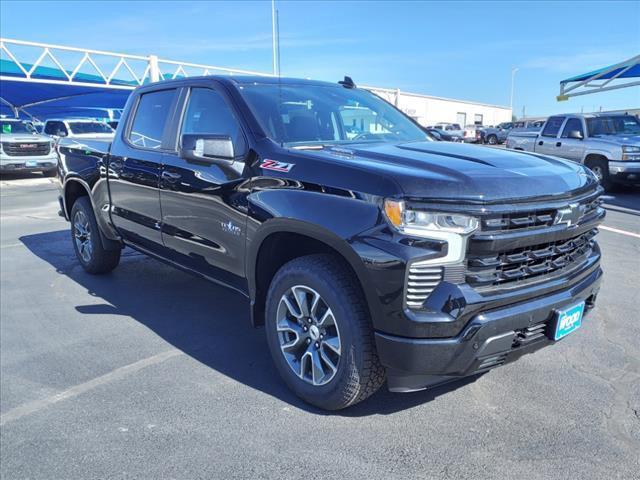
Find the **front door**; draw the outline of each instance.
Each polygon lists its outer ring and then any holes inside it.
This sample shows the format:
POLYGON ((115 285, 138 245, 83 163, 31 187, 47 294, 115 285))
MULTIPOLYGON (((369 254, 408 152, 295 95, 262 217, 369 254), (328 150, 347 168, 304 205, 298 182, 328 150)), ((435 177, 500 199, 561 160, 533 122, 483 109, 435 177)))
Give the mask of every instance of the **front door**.
POLYGON ((244 291, 246 287, 245 274, 245 247, 248 189, 243 174, 245 157, 247 153, 247 142, 239 122, 224 92, 212 88, 209 81, 206 85, 183 90, 183 115, 177 126, 176 145, 174 151, 164 155, 160 184, 160 195, 162 214, 162 237, 169 258, 198 272, 244 291), (179 156, 181 134, 227 135, 233 140, 235 161, 211 162, 188 161, 179 156))
POLYGON ((558 150, 555 155, 578 162, 582 161, 585 149, 584 142, 582 139, 569 138, 569 132, 576 131, 582 134, 583 140, 585 135, 582 120, 578 118, 569 118, 565 124, 559 141, 558 150))
POLYGON ((555 144, 559 143, 558 135, 565 120, 565 116, 551 116, 546 122, 543 130, 536 140, 535 152, 546 155, 558 155, 558 148, 555 144))
POLYGON ((109 182, 112 206, 111 213, 112 221, 124 239, 129 242, 157 253, 162 250, 160 201, 159 194, 159 184, 164 150, 163 141, 169 118, 175 106, 177 89, 169 89, 140 94, 133 108, 133 117, 124 131, 122 141, 115 141, 108 167, 109 182))

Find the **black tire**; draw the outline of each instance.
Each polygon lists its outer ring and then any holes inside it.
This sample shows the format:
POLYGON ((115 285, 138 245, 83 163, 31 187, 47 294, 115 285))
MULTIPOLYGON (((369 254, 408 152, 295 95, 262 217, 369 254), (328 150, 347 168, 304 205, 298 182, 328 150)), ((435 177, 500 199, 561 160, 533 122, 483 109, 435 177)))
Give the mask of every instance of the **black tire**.
POLYGON ((285 382, 293 392, 308 403, 327 410, 339 410, 360 402, 376 392, 385 381, 385 371, 378 358, 375 346, 373 331, 366 303, 357 279, 352 272, 331 255, 325 254, 316 254, 295 259, 282 266, 272 280, 266 300, 266 317, 265 321, 267 342, 277 369, 285 382), (343 347, 333 376, 326 384, 314 385, 303 379, 295 373, 283 354, 277 327, 277 312, 282 297, 294 286, 303 286, 311 288, 321 296, 321 300, 332 312, 339 331, 340 343, 343 347))
POLYGON ((591 169, 598 179, 601 186, 607 191, 612 190, 613 184, 610 179, 608 164, 607 159, 590 159, 585 162, 586 166, 591 169))
POLYGON ((53 168, 53 169, 43 171, 42 173, 44 177, 55 177, 57 174, 57 168, 53 168))
POLYGON ((491 145, 496 145, 498 144, 498 140, 496 135, 495 135, 492 134, 487 137, 487 143, 491 145))
POLYGON ((73 205, 70 218, 71 220, 71 238, 75 253, 78 260, 86 272, 93 274, 102 274, 110 272, 119 264, 121 253, 121 249, 107 250, 103 247, 98 226, 95 217, 91 203, 88 197, 82 195, 73 205), (80 223, 85 223, 86 220, 88 236, 79 227, 80 223), (79 243, 83 244, 82 248, 79 243))

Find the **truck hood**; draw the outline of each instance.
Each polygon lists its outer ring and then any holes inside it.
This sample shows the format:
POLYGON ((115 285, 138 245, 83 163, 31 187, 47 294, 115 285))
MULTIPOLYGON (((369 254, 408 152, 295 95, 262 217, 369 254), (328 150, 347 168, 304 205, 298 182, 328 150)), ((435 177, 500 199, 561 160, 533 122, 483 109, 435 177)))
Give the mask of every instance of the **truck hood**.
POLYGON ((50 137, 44 135, 34 134, 35 135, 27 134, 6 134, 2 133, 4 134, 0 134, 0 142, 17 143, 35 143, 50 142, 52 141, 50 137))
POLYGON ((413 142, 404 144, 383 144, 350 146, 346 148, 330 147, 314 153, 356 166, 395 180, 405 196, 421 199, 491 203, 508 201, 513 202, 546 198, 561 198, 571 193, 595 187, 597 182, 594 176, 580 164, 558 158, 473 145, 443 142, 413 142))
POLYGON ((596 135, 590 138, 596 139, 600 142, 611 145, 619 146, 628 145, 636 146, 640 146, 640 135, 622 134, 618 134, 614 135, 596 135))

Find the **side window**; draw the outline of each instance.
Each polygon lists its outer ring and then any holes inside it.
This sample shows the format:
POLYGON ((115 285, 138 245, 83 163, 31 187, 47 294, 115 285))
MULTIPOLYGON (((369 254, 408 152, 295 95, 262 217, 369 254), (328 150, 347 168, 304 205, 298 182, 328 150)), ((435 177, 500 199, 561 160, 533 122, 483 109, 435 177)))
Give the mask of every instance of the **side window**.
POLYGON ((567 122, 563 130, 561 137, 564 138, 568 138, 569 132, 576 130, 580 132, 584 135, 582 124, 581 120, 574 118, 570 118, 567 122))
POLYGON ((542 136, 552 137, 556 137, 566 117, 560 116, 555 116, 548 119, 542 132, 542 136))
POLYGON ((232 111, 221 95, 214 90, 207 88, 193 88, 190 94, 186 111, 183 120, 181 134, 207 134, 228 135, 232 139, 236 155, 243 155, 246 149, 245 143, 241 128, 239 123, 232 111))
POLYGON ((142 94, 138 104, 128 137, 129 142, 135 146, 144 148, 157 149, 161 147, 164 130, 170 108, 174 99, 175 89, 158 91, 142 94))

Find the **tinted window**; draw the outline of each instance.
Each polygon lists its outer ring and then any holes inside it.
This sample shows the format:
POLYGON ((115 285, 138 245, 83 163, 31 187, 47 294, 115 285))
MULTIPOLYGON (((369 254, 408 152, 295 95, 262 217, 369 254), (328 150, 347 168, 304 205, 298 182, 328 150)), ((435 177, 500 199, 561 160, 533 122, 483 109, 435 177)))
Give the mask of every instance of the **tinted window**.
POLYGON ((103 133, 107 133, 111 134, 115 132, 113 130, 109 125, 105 123, 99 122, 69 122, 69 127, 73 134, 79 134, 103 133))
POLYGON ((30 125, 23 122, 9 121, 5 121, 0 121, 1 128, 0 133, 8 134, 17 133, 33 133, 33 129, 30 125))
POLYGON ((546 136, 555 137, 559 131, 564 121, 565 117, 550 117, 547 121, 543 130, 542 136, 546 136))
POLYGON ((575 118, 570 118, 567 122, 563 130, 561 137, 564 138, 568 138, 569 132, 576 130, 580 132, 584 135, 583 129, 582 127, 582 123, 579 119, 575 118))
POLYGON ((220 94, 213 90, 206 88, 194 88, 191 92, 183 121, 182 134, 197 134, 195 133, 207 134, 228 135, 233 140, 235 153, 240 156, 244 151, 244 141, 239 123, 230 108, 220 94))
POLYGON ((168 117, 169 112, 174 96, 175 90, 162 90, 141 95, 129 135, 129 140, 133 145, 145 148, 157 149, 161 147, 164 128, 168 117))

